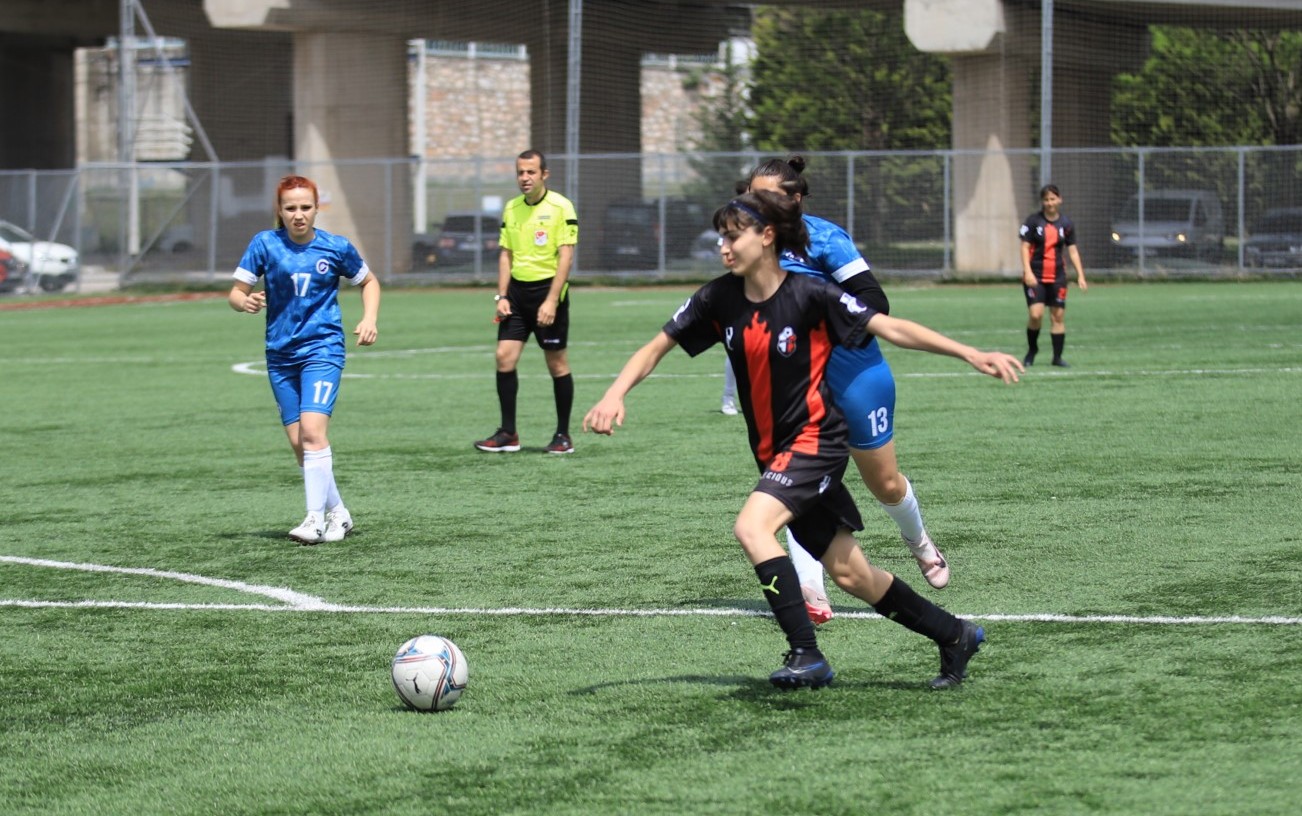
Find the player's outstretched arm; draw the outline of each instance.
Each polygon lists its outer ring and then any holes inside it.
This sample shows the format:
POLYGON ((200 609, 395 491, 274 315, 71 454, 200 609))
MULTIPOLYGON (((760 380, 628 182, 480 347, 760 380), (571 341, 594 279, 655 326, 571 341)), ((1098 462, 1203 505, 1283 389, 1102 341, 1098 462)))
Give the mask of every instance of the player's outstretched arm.
POLYGON ((624 397, 639 383, 652 373, 662 358, 678 344, 662 330, 655 338, 632 355, 613 384, 609 387, 601 400, 585 415, 582 426, 583 430, 608 435, 613 434, 615 426, 622 426, 625 414, 624 397))
POLYGON ((927 327, 908 320, 877 314, 870 319, 868 327, 873 334, 900 347, 956 357, 967 362, 980 372, 1001 379, 1006 383, 1017 382, 1019 372, 1025 372, 1022 363, 1012 356, 1001 352, 985 352, 958 342, 927 327))

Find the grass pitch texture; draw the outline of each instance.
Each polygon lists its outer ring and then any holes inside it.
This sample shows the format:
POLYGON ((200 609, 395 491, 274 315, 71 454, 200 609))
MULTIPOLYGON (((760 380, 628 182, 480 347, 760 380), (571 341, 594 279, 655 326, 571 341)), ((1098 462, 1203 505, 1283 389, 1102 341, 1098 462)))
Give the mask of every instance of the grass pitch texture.
MULTIPOLYGON (((358 528, 344 543, 300 548, 285 537, 303 515, 302 481, 283 436, 262 367, 262 319, 238 315, 217 300, 0 312, 0 812, 7 814, 758 814, 1291 814, 1302 810, 1302 490, 1302 285, 1289 283, 1100 285, 1070 295, 1066 370, 1050 369, 1047 319, 1039 364, 1008 388, 949 359, 886 347, 897 381, 897 449, 933 535, 955 570, 948 590, 929 590, 889 521, 858 482, 868 556, 955 613, 980 619, 989 637, 961 689, 937 694, 924 687, 939 665, 935 648, 832 589, 838 617, 819 631, 838 680, 820 693, 780 693, 766 682, 785 648, 730 527, 755 478, 742 420, 718 413, 723 356, 674 354, 630 396, 628 424, 611 439, 577 433, 578 422, 636 348, 651 337, 688 294, 688 289, 574 290, 571 357, 577 385, 574 456, 543 455, 555 425, 551 387, 539 349, 527 347, 520 366, 520 454, 482 454, 471 447, 497 427, 491 299, 482 291, 385 291, 377 346, 351 353, 331 432, 337 478, 358 528), (389 685, 389 660, 403 640, 427 631, 453 638, 470 662, 470 688, 449 713, 407 712, 389 685)), ((1025 308, 1016 284, 996 287, 891 287, 892 310, 975 345, 1023 355, 1025 308)), ((342 299, 349 330, 361 312, 352 293, 342 299)))

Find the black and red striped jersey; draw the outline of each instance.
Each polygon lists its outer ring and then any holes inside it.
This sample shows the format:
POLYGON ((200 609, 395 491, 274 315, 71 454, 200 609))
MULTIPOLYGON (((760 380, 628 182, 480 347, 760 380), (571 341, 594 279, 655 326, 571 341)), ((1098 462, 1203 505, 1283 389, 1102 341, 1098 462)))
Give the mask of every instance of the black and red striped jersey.
POLYGON ((1066 272, 1066 247, 1077 244, 1074 225, 1068 217, 1060 213, 1055 221, 1047 220, 1042 211, 1030 215, 1021 227, 1020 239, 1032 247, 1030 263, 1033 274, 1041 283, 1048 284, 1064 281, 1066 272))
POLYGON ((834 404, 824 378, 827 361, 835 346, 860 347, 872 339, 866 323, 878 313, 835 285, 806 275, 788 274, 772 298, 755 304, 745 298, 742 278, 728 273, 704 285, 674 314, 663 330, 693 357, 721 341, 736 373, 741 408, 748 425, 751 447, 761 472, 776 455, 785 451, 816 454, 847 448, 845 420, 834 404))

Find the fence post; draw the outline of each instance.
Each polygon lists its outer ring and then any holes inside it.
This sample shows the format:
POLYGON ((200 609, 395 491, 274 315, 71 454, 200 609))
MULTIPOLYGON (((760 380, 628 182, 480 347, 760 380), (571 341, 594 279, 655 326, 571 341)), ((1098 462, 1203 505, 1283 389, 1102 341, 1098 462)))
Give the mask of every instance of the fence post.
POLYGON ((1245 166, 1246 148, 1240 147, 1237 152, 1238 157, 1237 168, 1237 264, 1239 272, 1243 272, 1245 257, 1245 218, 1244 214, 1245 198, 1245 166))
POLYGON ((942 153, 943 169, 943 255, 942 272, 949 275, 952 271, 952 208, 951 204, 952 170, 953 151, 946 151, 942 153))

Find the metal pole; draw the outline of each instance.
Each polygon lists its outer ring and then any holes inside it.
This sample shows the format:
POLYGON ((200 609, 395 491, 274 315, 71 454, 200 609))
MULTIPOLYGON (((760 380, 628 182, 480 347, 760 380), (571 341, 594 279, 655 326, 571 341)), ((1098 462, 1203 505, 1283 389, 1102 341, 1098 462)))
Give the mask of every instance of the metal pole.
POLYGON ((1053 103, 1053 20, 1054 4, 1053 0, 1041 0, 1041 63, 1040 94, 1040 145, 1041 149, 1040 176, 1041 186, 1051 183, 1052 173, 1052 158, 1051 154, 1053 143, 1052 125, 1053 103))
POLYGON ((428 227, 428 212, 426 188, 428 175, 426 158, 428 141, 426 112, 428 47, 426 39, 412 40, 417 50, 414 89, 414 145, 417 156, 416 190, 413 204, 414 228, 417 233, 424 233, 428 227))
POLYGON ((578 162, 580 146, 580 118, 581 104, 580 100, 582 65, 582 30, 583 0, 569 0, 568 23, 568 61, 566 107, 566 150, 568 161, 565 183, 565 195, 572 201, 577 200, 579 167, 578 162))
POLYGON ((138 176, 134 164, 136 89, 136 77, 134 47, 135 43, 135 0, 120 0, 119 31, 119 107, 118 118, 119 160, 122 164, 125 175, 123 188, 127 195, 125 220, 122 224, 120 255, 121 266, 120 273, 125 275, 127 268, 127 259, 136 255, 139 250, 140 241, 138 176))

